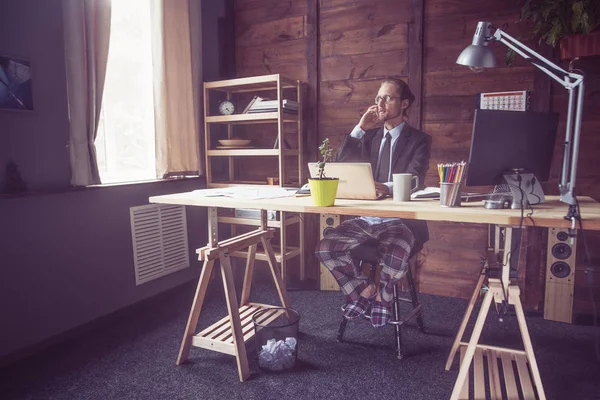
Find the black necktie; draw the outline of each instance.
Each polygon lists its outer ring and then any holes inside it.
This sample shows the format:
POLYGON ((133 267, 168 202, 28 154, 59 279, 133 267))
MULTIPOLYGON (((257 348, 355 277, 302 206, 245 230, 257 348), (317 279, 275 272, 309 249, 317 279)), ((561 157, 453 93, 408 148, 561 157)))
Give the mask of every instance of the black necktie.
POLYGON ((385 136, 385 142, 382 151, 380 155, 380 159, 378 171, 376 175, 376 180, 379 182, 388 182, 389 180, 390 159, 391 139, 391 135, 388 131, 385 136))

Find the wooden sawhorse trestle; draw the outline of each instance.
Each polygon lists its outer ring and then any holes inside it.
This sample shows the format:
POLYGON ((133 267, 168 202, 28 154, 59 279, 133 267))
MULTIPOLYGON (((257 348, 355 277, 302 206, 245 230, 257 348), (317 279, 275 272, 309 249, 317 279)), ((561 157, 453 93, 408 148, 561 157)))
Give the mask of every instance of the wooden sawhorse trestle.
MULTIPOLYGON (((267 220, 266 211, 262 211, 261 228, 252 231, 221 242, 216 242, 216 232, 209 232, 210 240, 208 245, 197 250, 200 260, 204 262, 177 361, 178 366, 187 360, 191 345, 235 356, 237 364, 240 381, 245 381, 250 375, 246 348, 245 344, 254 337, 253 314, 262 309, 276 307, 269 305, 249 302, 249 299, 257 245, 261 243, 268 257, 268 261, 273 279, 283 308, 288 309, 290 305, 289 298, 277 267, 275 256, 270 240, 273 236, 273 230, 267 228, 267 220), (220 261, 221 271, 228 311, 228 315, 195 335, 197 324, 214 264, 217 259, 220 261), (249 248, 240 304, 238 304, 230 258, 228 254, 245 248, 249 248)), ((260 322, 265 325, 278 317, 285 310, 279 309, 264 313, 260 322)), ((209 209, 209 218, 216 218, 216 209, 209 209)))
POLYGON ((494 248, 488 255, 484 270, 478 281, 454 341, 445 369, 449 370, 458 351, 460 351, 460 369, 450 400, 469 399, 469 368, 473 365, 474 399, 484 399, 486 395, 485 384, 485 372, 487 371, 491 399, 519 399, 519 388, 525 400, 546 399, 524 314, 520 298, 520 289, 510 278, 510 256, 520 249, 520 244, 515 244, 512 227, 496 227, 494 248), (503 308, 510 304, 514 307, 521 336, 525 350, 478 344, 492 301, 503 308), (476 302, 482 289, 490 267, 501 264, 501 276, 497 278, 488 278, 488 285, 469 341, 463 343, 462 339, 476 302), (504 229, 504 242, 501 246, 501 229, 504 229), (503 396, 503 387, 507 396, 503 396), (500 372, 499 361, 502 368, 500 372))

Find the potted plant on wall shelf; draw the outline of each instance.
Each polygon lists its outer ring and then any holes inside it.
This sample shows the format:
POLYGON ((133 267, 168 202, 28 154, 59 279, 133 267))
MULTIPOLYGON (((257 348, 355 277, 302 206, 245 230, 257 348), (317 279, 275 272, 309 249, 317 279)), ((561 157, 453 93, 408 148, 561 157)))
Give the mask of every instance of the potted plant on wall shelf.
POLYGON ((559 43, 561 59, 569 59, 600 54, 600 15, 600 2, 596 0, 527 0, 522 7, 520 20, 531 20, 533 24, 533 37, 554 47, 559 43))
POLYGON ((331 206, 334 204, 337 192, 339 182, 339 178, 326 177, 325 172, 325 167, 327 162, 331 161, 333 154, 333 149, 329 144, 329 139, 325 138, 321 145, 319 146, 319 150, 322 160, 318 161, 317 165, 319 174, 317 178, 309 178, 309 185, 312 199, 315 206, 331 206))

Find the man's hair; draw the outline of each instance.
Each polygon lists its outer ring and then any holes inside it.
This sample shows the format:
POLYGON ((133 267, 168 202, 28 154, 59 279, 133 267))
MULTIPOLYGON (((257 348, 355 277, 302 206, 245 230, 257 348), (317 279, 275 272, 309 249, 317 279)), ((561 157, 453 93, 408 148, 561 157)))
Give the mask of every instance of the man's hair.
POLYGON ((392 77, 386 77, 381 84, 382 85, 386 83, 395 85, 399 95, 401 101, 404 100, 408 100, 409 104, 409 108, 411 106, 415 99, 414 95, 410 89, 407 83, 402 80, 398 78, 392 77))

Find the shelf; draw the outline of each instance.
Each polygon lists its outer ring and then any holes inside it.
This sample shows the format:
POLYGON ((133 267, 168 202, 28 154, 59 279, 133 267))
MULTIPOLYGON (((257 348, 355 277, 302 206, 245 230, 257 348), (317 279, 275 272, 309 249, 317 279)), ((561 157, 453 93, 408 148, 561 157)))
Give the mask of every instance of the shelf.
MULTIPOLYGON (((524 399, 535 399, 534 385, 531 376, 526 355, 524 351, 501 348, 493 346, 477 345, 472 365, 473 371, 473 387, 475 398, 485 398, 486 386, 491 394, 491 398, 503 398, 502 391, 506 392, 509 399, 519 399, 519 387, 524 399)), ((469 399, 469 378, 468 374, 458 399, 469 399)), ((465 354, 467 343, 461 343, 461 365, 465 354)))
MULTIPOLYGON (((208 150, 207 153, 208 156, 279 156, 279 149, 220 149, 218 150, 208 150)), ((285 156, 298 156, 298 149, 284 149, 281 153, 285 156)))
MULTIPOLYGON (((288 245, 287 250, 284 256, 286 260, 288 260, 296 256, 300 255, 301 249, 297 247, 293 247, 288 245)), ((268 258, 266 254, 263 249, 257 249, 255 256, 255 260, 268 261, 268 258)), ((275 255, 276 261, 280 264, 282 257, 281 252, 279 246, 275 245, 272 245, 275 255)), ((229 254, 229 255, 234 257, 238 257, 242 258, 247 259, 248 255, 248 251, 235 251, 229 254)))
MULTIPOLYGON (((238 225, 255 226, 261 226, 261 220, 259 219, 242 218, 233 216, 218 216, 218 222, 238 225)), ((298 216, 293 216, 285 219, 285 226, 287 226, 298 223, 300 219, 298 216)), ((278 228, 282 227, 281 221, 275 220, 267 220, 267 227, 278 228)))
POLYGON ((265 179, 264 181, 235 181, 217 182, 213 182, 207 183, 207 188, 223 188, 235 186, 264 186, 267 184, 265 179))
MULTIPOLYGON (((233 342, 233 337, 231 327, 231 319, 229 315, 193 336, 192 343, 193 346, 212 350, 231 355, 236 356, 235 346, 233 342)), ((252 317, 258 311, 269 308, 278 307, 259 303, 249 303, 240 307, 239 311, 244 341, 245 344, 254 337, 255 333, 252 317)), ((265 312, 257 322, 267 325, 283 314, 286 311, 282 308, 265 312)))
MULTIPOLYGON (((278 112, 267 112, 263 113, 241 114, 211 116, 206 116, 206 123, 219 123, 242 124, 251 124, 262 123, 277 122, 279 118, 278 112)), ((282 118, 283 122, 298 122, 298 114, 290 114, 283 112, 282 118)))
POLYGON ((264 91, 277 89, 277 85, 278 79, 281 83, 281 87, 285 89, 290 88, 297 88, 298 81, 283 77, 279 74, 270 74, 272 75, 267 75, 252 77, 231 79, 204 83, 204 88, 220 90, 231 93, 239 93, 255 91, 264 91))

